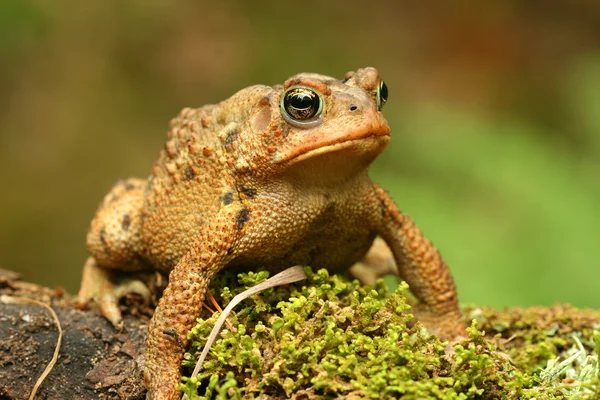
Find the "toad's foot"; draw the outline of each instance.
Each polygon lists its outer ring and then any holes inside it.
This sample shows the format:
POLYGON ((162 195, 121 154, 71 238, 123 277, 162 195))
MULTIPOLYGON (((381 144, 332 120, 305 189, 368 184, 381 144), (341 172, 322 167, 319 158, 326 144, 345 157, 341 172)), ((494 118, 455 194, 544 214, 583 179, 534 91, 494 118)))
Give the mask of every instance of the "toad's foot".
POLYGON ((363 284, 370 285, 375 285, 377 279, 381 278, 387 275, 397 275, 398 272, 394 256, 384 240, 378 237, 374 241, 372 246, 362 260, 356 263, 349 269, 349 273, 363 284))
POLYGON ((85 308, 90 300, 92 300, 97 303, 103 316, 109 320, 115 328, 121 330, 123 326, 121 312, 118 305, 119 299, 129 294, 136 294, 142 297, 145 302, 150 302, 152 296, 150 291, 146 285, 142 281, 134 279, 123 279, 115 283, 115 272, 98 266, 93 257, 89 257, 84 266, 82 279, 77 301, 79 308, 85 308))
POLYGON ((412 306, 411 312, 420 323, 426 328, 429 333, 437 336, 444 340, 449 340, 451 344, 461 340, 469 336, 465 329, 465 325, 462 319, 461 313, 457 311, 453 313, 449 313, 443 317, 433 310, 428 305, 421 303, 412 306))
MULTIPOLYGON (((367 254, 363 258, 349 269, 350 274, 360 280, 362 284, 374 285, 377 279, 384 277, 386 275, 398 275, 397 265, 392 252, 383 239, 377 237, 367 254)), ((421 302, 416 304, 416 299, 411 297, 409 301, 412 307, 411 311, 415 316, 416 320, 420 321, 427 329, 430 333, 452 342, 462 339, 468 336, 459 311, 452 313, 448 313, 442 316, 428 305, 421 302)))

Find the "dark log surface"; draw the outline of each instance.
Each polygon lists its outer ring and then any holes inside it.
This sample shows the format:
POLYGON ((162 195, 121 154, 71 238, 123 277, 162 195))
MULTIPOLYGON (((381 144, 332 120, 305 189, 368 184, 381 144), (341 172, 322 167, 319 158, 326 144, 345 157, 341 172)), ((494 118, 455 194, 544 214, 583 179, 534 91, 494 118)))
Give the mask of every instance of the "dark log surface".
MULTIPOLYGON (((0 295, 16 298, 33 298, 51 305, 58 317, 63 330, 62 344, 57 362, 38 390, 35 399, 145 399, 145 391, 142 380, 144 343, 148 320, 146 316, 125 315, 125 328, 119 332, 94 310, 78 310, 73 297, 66 294, 61 289, 53 290, 19 280, 17 275, 8 271, 0 270, 0 295)), ((38 305, 22 304, 8 304, 0 298, 0 400, 27 399, 37 380, 52 358, 58 338, 58 332, 54 319, 48 310, 38 305)))

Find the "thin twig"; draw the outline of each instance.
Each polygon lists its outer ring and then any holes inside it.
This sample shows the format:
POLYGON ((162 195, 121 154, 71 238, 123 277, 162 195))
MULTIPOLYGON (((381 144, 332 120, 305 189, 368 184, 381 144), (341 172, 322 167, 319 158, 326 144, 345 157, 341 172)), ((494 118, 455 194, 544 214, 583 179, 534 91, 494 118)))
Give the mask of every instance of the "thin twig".
MULTIPOLYGON (((266 289, 281 285, 295 282, 306 279, 307 277, 302 266, 295 266, 287 269, 263 282, 236 295, 227 306, 217 320, 209 336, 201 354, 191 375, 192 378, 197 376, 207 355, 221 328, 228 315, 235 306, 245 299, 266 289)), ((181 400, 187 400, 187 395, 183 394, 181 400)))
POLYGON ((205 303, 203 303, 202 306, 207 309, 207 310, 213 314, 217 312, 214 310, 209 306, 205 303))
POLYGON ((29 396, 29 400, 33 400, 40 386, 53 368, 57 361, 62 341, 63 331, 59 320, 54 310, 48 305, 40 301, 31 298, 23 297, 16 297, 5 295, 0 295, 0 302, 7 304, 31 304, 40 306, 46 309, 51 313, 58 330, 58 337, 53 356, 43 372, 36 382, 29 396))
POLYGON ((216 309, 221 312, 223 311, 222 309, 210 291, 210 289, 207 289, 208 294, 211 302, 216 309))
MULTIPOLYGON (((218 303, 208 288, 208 295, 210 300, 215 308, 220 312, 224 311, 223 310, 218 303)), ((229 329, 231 331, 235 333, 237 332, 237 328, 236 330, 231 323, 226 318, 225 323, 229 329)))

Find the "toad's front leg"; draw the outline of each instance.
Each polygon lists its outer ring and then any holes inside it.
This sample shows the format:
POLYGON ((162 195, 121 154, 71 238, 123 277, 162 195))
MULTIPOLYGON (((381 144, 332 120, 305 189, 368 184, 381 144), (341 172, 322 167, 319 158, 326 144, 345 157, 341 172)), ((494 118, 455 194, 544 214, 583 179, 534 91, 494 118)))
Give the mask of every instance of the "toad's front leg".
POLYGON ((410 218, 400 212, 388 194, 378 186, 374 186, 374 201, 378 206, 378 211, 375 219, 379 221, 378 231, 392 251, 397 265, 398 273, 409 285, 411 291, 421 302, 417 309, 419 318, 430 330, 448 338, 464 335, 464 325, 462 321, 454 282, 449 269, 439 253, 428 239, 426 239, 410 218))
POLYGON ((180 366, 187 344, 187 333, 193 326, 200 313, 206 290, 213 276, 235 256, 235 245, 242 236, 248 219, 247 210, 240 206, 232 205, 222 208, 217 217, 207 225, 190 250, 181 259, 170 274, 169 283, 160 300, 150 324, 148 334, 144 376, 149 399, 173 400, 179 398, 180 393, 176 388, 181 376, 180 366))

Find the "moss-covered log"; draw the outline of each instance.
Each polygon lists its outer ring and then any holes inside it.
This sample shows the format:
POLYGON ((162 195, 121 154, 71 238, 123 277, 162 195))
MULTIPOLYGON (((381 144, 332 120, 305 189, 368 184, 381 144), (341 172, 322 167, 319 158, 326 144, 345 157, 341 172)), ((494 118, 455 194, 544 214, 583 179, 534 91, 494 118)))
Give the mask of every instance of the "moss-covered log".
MULTIPOLYGON (((598 380, 598 352, 600 312, 560 305, 522 309, 465 308, 465 320, 471 325, 463 340, 451 346, 426 332, 419 324, 413 324, 402 286, 391 293, 382 282, 372 289, 319 270, 316 274, 309 271, 308 281, 266 291, 242 303, 228 320, 233 329, 224 328, 199 376, 182 386, 192 398, 287 398, 438 398, 442 399, 557 398, 574 395, 579 399, 600 399, 598 380)), ((62 292, 19 281, 14 274, 3 272, 0 276, 0 295, 38 299, 52 305, 65 332, 58 361, 39 389, 37 398, 120 399, 144 399, 142 380, 144 336, 149 313, 132 300, 128 305, 124 332, 118 332, 94 311, 77 310, 72 297, 62 292)), ((44 308, 33 305, 4 304, 0 303, 0 399, 25 399, 52 356, 58 335, 53 317, 44 308)), ((266 273, 240 275, 224 274, 215 282, 213 291, 220 303, 227 303, 238 292, 266 278, 266 273)), ((186 369, 191 368, 216 317, 206 310, 205 319, 190 332, 191 344, 185 361, 186 369)))

